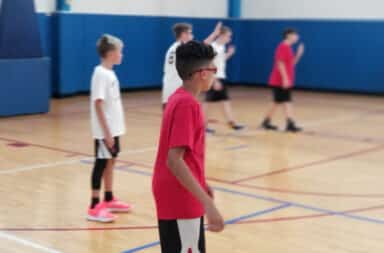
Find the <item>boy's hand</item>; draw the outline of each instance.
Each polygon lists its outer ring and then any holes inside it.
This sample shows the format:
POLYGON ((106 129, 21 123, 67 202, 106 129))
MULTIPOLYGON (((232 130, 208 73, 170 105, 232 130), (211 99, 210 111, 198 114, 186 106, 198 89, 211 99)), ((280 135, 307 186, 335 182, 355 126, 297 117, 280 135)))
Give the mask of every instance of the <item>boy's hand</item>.
POLYGON ((236 51, 236 47, 232 45, 231 44, 228 48, 227 53, 228 57, 230 57, 234 55, 236 51))
POLYGON ((300 57, 304 54, 305 50, 305 47, 303 43, 300 43, 299 47, 298 45, 297 53, 298 57, 300 57))
POLYGON ((207 186, 207 192, 209 196, 213 199, 214 199, 214 191, 212 187, 208 185, 207 186))
POLYGON ((115 141, 113 137, 109 135, 105 138, 105 143, 109 149, 113 149, 115 144, 115 141))
POLYGON ((285 89, 289 89, 290 85, 290 82, 287 80, 283 80, 283 88, 285 89))
POLYGON ((222 22, 218 22, 214 30, 214 35, 218 36, 219 34, 220 36, 222 25, 223 25, 222 22))
POLYGON ((224 228, 224 221, 221 215, 214 204, 213 201, 210 201, 205 207, 206 215, 208 223, 208 227, 207 229, 212 232, 221 232, 224 228))
POLYGON ((223 88, 221 83, 217 81, 215 83, 214 81, 213 88, 215 91, 219 91, 223 89, 221 88, 223 88))

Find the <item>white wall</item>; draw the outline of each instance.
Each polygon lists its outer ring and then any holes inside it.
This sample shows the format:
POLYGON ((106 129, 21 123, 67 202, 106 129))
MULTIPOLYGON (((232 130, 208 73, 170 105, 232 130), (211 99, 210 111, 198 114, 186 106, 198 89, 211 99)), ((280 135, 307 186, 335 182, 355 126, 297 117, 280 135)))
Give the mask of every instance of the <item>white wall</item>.
POLYGON ((56 8, 56 0, 33 0, 35 1, 35 5, 37 12, 54 12, 56 8))
POLYGON ((242 16, 245 18, 260 18, 275 19, 280 18, 287 19, 368 19, 384 19, 384 0, 242 0, 242 16))
POLYGON ((94 13, 117 14, 142 15, 180 16, 205 17, 227 17, 227 0, 70 0, 71 4, 71 11, 77 13, 94 13))

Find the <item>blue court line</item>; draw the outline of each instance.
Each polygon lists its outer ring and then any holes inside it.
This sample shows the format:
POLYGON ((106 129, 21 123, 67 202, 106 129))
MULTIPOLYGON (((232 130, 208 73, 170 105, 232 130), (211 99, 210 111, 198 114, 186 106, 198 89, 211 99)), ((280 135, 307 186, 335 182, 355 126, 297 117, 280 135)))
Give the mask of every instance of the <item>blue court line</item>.
POLYGON ((249 146, 244 144, 242 145, 232 146, 225 148, 225 150, 230 151, 242 149, 244 149, 248 147, 249 146))
POLYGON ((246 215, 231 219, 226 221, 225 224, 234 224, 240 221, 248 219, 259 216, 277 211, 283 209, 287 208, 291 206, 291 204, 287 203, 280 205, 269 209, 263 210, 246 215))
POLYGON ((367 217, 363 216, 350 214, 346 214, 345 212, 340 212, 334 211, 327 209, 315 207, 308 205, 282 200, 275 198, 262 196, 262 195, 247 193, 231 190, 221 187, 213 187, 215 190, 241 196, 268 201, 271 202, 283 204, 289 204, 293 207, 295 207, 313 211, 331 215, 343 217, 361 221, 364 221, 377 224, 384 224, 384 220, 367 217))
MULTIPOLYGON (((274 212, 283 209, 287 208, 291 206, 291 204, 286 203, 275 207, 259 211, 249 214, 241 216, 225 221, 225 224, 234 224, 240 221, 241 221, 255 217, 274 212)), ((134 248, 133 248, 123 252, 121 253, 133 253, 137 252, 153 247, 160 245, 160 244, 159 240, 155 242, 150 243, 134 248)))
POLYGON ((130 249, 126 251, 121 252, 123 253, 132 253, 137 252, 153 247, 160 245, 160 242, 158 241, 150 243, 149 243, 142 246, 130 249))
MULTIPOLYGON (((342 217, 371 223, 380 224, 384 224, 384 220, 367 217, 358 215, 348 214, 344 212, 332 211, 332 210, 320 208, 295 202, 292 202, 279 199, 256 194, 247 193, 238 191, 236 191, 221 187, 213 187, 216 191, 224 192, 236 195, 250 198, 263 200, 280 204, 289 204, 294 207, 300 208, 317 212, 330 215, 342 217)), ((152 176, 151 172, 142 171, 123 166, 121 167, 117 167, 118 170, 125 171, 131 173, 148 176, 152 176)))

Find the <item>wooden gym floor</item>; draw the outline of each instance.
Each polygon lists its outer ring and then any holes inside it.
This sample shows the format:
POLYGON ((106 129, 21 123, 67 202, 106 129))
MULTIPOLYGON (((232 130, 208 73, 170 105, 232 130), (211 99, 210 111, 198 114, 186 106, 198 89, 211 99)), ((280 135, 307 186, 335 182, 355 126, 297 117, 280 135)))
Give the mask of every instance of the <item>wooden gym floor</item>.
MULTIPOLYGON (((305 128, 305 132, 298 134, 287 134, 283 132, 267 132, 259 130, 258 126, 270 101, 270 93, 267 89, 245 88, 231 88, 235 113, 240 121, 248 125, 248 130, 241 133, 234 133, 225 126, 220 107, 212 107, 209 117, 217 131, 216 136, 207 136, 207 174, 209 183, 216 188, 216 201, 228 224, 223 234, 207 234, 208 252, 252 253, 256 252, 317 253, 323 252, 352 253, 380 253, 384 251, 384 190, 383 186, 384 170, 384 113, 382 98, 366 96, 302 92, 295 92, 297 121, 305 128)), ((115 193, 120 198, 135 204, 134 212, 120 216, 114 224, 97 224, 85 221, 85 216, 89 200, 89 188, 93 149, 89 128, 89 104, 87 95, 52 101, 52 109, 49 114, 8 118, 0 118, 0 253, 51 252, 86 253, 159 252, 154 206, 151 193, 151 171, 156 152, 160 120, 160 92, 154 91, 125 93, 123 97, 128 131, 122 142, 123 151, 118 162, 115 174, 115 193)), ((283 120, 276 120, 277 125, 284 126, 283 120)))

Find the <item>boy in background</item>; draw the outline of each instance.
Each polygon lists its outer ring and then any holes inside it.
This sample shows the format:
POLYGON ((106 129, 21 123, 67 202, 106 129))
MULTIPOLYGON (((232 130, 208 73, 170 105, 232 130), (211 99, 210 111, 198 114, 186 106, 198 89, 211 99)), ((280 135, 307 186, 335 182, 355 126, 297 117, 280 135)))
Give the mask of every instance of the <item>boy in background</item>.
MULTIPOLYGON (((215 82, 212 88, 206 93, 205 104, 204 103, 205 111, 206 115, 208 115, 209 104, 218 102, 222 103, 224 115, 230 128, 237 131, 241 130, 245 127, 237 123, 234 117, 227 88, 225 84, 226 74, 226 64, 227 60, 233 56, 235 52, 235 46, 230 46, 226 50, 226 45, 231 42, 232 38, 232 30, 226 26, 222 26, 218 38, 211 44, 217 54, 215 58, 214 62, 218 69, 215 82)), ((208 121, 206 129, 207 133, 215 133, 215 130, 208 127, 208 121)))
POLYGON ((110 212, 130 212, 131 206, 118 200, 113 194, 113 170, 116 158, 120 150, 119 137, 126 133, 124 116, 120 92, 120 87, 118 79, 113 69, 114 66, 121 64, 123 55, 122 53, 123 43, 120 39, 110 35, 104 35, 97 41, 97 50, 102 62, 94 68, 91 84, 91 119, 92 133, 95 145, 95 162, 91 177, 92 197, 87 217, 88 220, 100 222, 113 222, 116 217, 110 212), (102 179, 103 179, 105 188, 104 201, 100 203, 100 192, 102 179))
MULTIPOLYGON (((164 109, 169 97, 180 87, 182 86, 182 81, 179 76, 176 69, 176 51, 177 47, 194 39, 192 24, 186 23, 178 23, 173 26, 173 30, 176 40, 170 47, 167 51, 165 58, 164 67, 163 83, 162 92, 162 99, 163 109, 164 109)), ((207 44, 211 44, 216 38, 219 35, 222 24, 220 21, 216 26, 215 29, 204 41, 207 44)))
POLYGON ((280 105, 283 106, 287 123, 286 126, 286 131, 291 132, 298 132, 302 130, 301 128, 297 126, 293 118, 292 91, 295 80, 295 67, 299 62, 304 52, 304 45, 300 43, 296 55, 294 53, 291 47, 299 41, 299 35, 297 31, 291 28, 285 30, 283 34, 284 40, 280 43, 275 52, 274 65, 270 78, 269 83, 273 90, 274 103, 268 112, 261 126, 267 130, 278 130, 277 126, 272 125, 271 121, 273 116, 280 105))

